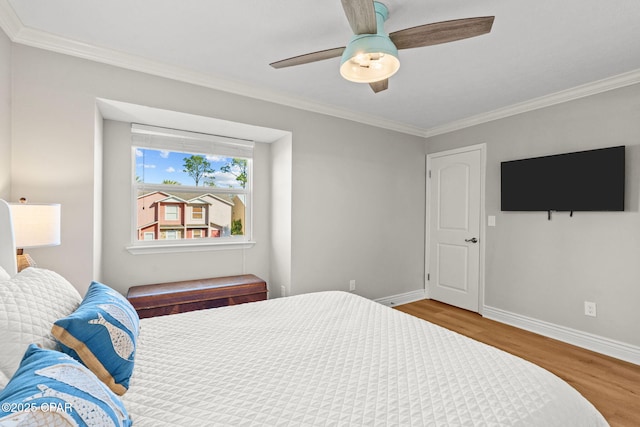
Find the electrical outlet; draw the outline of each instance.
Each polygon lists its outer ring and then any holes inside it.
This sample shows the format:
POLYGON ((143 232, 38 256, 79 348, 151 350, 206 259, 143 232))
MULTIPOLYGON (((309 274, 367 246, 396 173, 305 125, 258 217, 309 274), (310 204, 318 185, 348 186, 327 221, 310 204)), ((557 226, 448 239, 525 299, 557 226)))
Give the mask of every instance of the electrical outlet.
POLYGON ((351 279, 349 283, 349 291, 355 291, 356 289, 356 281, 355 279, 351 279))
POLYGON ((595 302, 591 302, 585 301, 584 304, 584 314, 587 316, 596 317, 597 315, 596 304, 595 302))

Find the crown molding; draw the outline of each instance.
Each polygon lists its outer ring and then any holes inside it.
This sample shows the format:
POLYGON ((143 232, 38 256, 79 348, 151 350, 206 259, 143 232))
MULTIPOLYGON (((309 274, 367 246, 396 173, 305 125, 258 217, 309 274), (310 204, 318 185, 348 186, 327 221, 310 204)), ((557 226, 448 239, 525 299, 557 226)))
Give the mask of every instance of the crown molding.
POLYGON ((17 16, 15 12, 7 0, 0 0, 0 29, 1 27, 13 42, 16 33, 17 34, 23 26, 20 20, 17 16))
POLYGON ((426 138, 455 131, 527 112, 536 110, 601 93, 628 86, 640 83, 640 70, 632 71, 551 94, 481 114, 428 129, 424 135, 426 138))

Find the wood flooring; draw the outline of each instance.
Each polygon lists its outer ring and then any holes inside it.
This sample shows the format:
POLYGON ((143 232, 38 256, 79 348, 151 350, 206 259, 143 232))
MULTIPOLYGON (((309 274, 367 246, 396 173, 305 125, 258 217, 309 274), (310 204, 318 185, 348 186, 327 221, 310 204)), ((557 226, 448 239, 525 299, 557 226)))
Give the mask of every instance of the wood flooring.
POLYGON ((395 307, 397 309, 498 348, 530 361, 552 372, 573 386, 600 411, 612 427, 622 426, 627 427, 640 426, 640 366, 613 358, 517 328, 484 318, 476 313, 454 307, 432 300, 423 300, 395 307))

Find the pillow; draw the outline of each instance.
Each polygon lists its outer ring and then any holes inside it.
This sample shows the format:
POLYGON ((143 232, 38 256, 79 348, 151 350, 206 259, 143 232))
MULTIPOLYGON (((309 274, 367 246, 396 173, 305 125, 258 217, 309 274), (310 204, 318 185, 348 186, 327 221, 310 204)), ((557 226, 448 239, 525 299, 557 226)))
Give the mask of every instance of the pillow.
POLYGON ((86 368, 70 357, 57 351, 38 348, 35 344, 31 344, 25 353, 19 368, 7 386, 0 394, 0 425, 41 426, 131 426, 131 421, 121 400, 113 393, 86 368))
POLYGON ((48 270, 30 267, 24 270, 5 282, 0 282, 0 372, 0 389, 6 385, 17 369, 26 347, 32 343, 36 343, 45 348, 53 349, 57 348, 57 343, 50 331, 54 321, 71 313, 78 307, 82 298, 76 289, 67 281, 58 274, 48 270))
POLYGON ((11 277, 0 265, 0 282, 3 282, 9 280, 11 277))
POLYGON ((118 395, 122 395, 127 391, 133 370, 136 345, 139 329, 139 318, 134 308, 122 295, 104 284, 94 281, 90 286, 84 299, 76 311, 65 318, 56 320, 51 331, 61 344, 61 350, 83 363, 118 395))

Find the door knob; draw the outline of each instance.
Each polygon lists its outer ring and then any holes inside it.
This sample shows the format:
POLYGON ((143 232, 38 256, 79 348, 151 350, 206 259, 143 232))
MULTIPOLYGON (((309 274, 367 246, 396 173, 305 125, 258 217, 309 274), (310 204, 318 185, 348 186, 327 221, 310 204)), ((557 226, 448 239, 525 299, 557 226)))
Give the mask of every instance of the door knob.
POLYGON ((470 239, 465 239, 465 242, 476 243, 478 242, 478 239, 474 237, 470 239))

